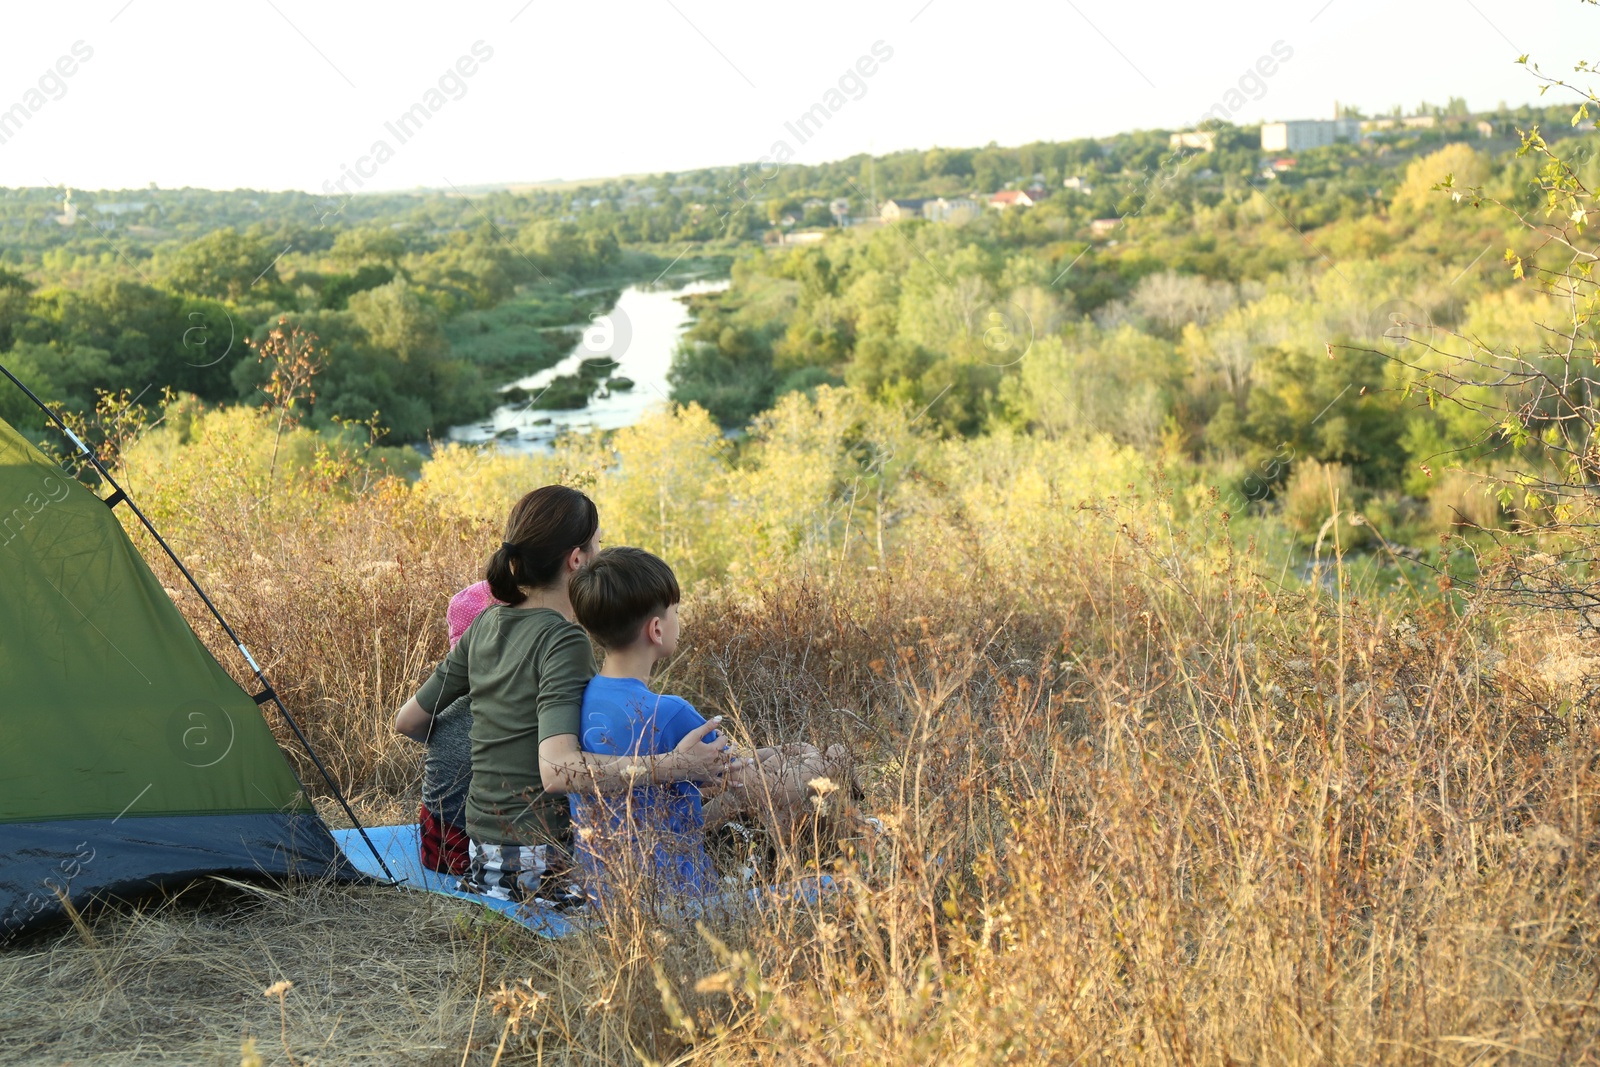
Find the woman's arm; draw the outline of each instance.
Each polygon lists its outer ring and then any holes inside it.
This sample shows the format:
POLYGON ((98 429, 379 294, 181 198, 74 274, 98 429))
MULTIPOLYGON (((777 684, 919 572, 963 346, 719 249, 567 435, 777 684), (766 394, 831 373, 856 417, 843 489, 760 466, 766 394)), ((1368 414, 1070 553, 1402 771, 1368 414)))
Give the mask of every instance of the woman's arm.
POLYGON ((469 693, 464 641, 453 647, 415 695, 397 711, 393 724, 395 731, 413 740, 424 742, 428 740, 434 714, 445 709, 455 700, 469 693))
POLYGON ((576 734, 564 734, 545 739, 538 747, 542 787, 549 793, 620 793, 634 787, 683 781, 711 781, 742 768, 745 761, 733 755, 725 738, 710 742, 704 740, 720 724, 720 717, 709 721, 689 732, 670 754, 643 756, 614 756, 582 752, 576 734))
POLYGON ((419 742, 426 742, 430 733, 433 716, 423 708, 414 696, 405 703, 394 716, 394 728, 397 733, 419 742))

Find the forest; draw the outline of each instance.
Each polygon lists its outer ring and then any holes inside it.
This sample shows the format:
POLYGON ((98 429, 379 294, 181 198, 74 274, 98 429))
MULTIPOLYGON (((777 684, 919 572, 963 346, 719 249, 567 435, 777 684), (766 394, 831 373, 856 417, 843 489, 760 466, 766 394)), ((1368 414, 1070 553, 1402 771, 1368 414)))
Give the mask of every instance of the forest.
MULTIPOLYGON (((1210 122, 1211 150, 1173 149, 1170 130, 1009 148, 932 149, 811 166, 740 167, 536 187, 347 196, 185 189, 96 192, 26 189, 0 191, 0 359, 25 382, 96 429, 100 405, 267 403, 278 359, 273 330, 310 339, 316 383, 292 399, 298 418, 331 434, 361 430, 383 446, 420 445, 493 409, 503 383, 557 362, 571 343, 563 328, 604 311, 625 283, 732 272, 728 290, 693 297, 694 323, 673 363, 674 400, 699 405, 735 436, 787 393, 845 386, 871 402, 914 411, 947 436, 1019 431, 1056 439, 1103 435, 1183 470, 1186 483, 1218 485, 1239 511, 1277 507, 1302 537, 1316 531, 1293 494, 1335 478, 1391 541, 1423 542, 1463 515, 1490 527, 1505 517, 1475 476, 1494 468, 1496 447, 1460 406, 1428 403, 1404 357, 1451 333, 1534 347, 1550 300, 1516 284, 1505 258, 1517 222, 1440 187, 1471 188, 1527 211, 1539 204, 1538 161, 1521 148, 1524 131, 1547 130, 1581 171, 1592 170, 1596 136, 1560 109, 1504 108, 1471 122, 1458 100, 1417 109, 1436 121, 1272 160, 1259 151, 1257 130, 1210 122), (876 205, 891 197, 973 197, 1032 188, 1034 205, 881 224, 876 205)), ((0 415, 37 432, 40 417, 11 392, 0 415)))

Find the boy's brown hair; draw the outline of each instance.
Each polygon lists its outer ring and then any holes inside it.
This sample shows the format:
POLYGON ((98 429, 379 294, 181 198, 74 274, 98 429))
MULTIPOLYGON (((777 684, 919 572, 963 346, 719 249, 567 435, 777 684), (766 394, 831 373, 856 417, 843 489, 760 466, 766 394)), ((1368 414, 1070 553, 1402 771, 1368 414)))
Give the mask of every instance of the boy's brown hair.
POLYGON ((662 613, 681 600, 680 587, 670 566, 653 554, 635 547, 612 547, 600 552, 573 576, 569 589, 570 598, 577 620, 604 649, 622 648, 637 638, 644 623, 651 617, 662 613))

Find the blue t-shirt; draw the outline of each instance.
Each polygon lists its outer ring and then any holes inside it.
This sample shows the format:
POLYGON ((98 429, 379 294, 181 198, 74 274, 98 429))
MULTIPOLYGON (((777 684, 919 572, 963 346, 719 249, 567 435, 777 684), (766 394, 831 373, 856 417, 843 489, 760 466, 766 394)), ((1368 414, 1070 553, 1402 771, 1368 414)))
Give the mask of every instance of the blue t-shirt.
MULTIPOLYGON (((591 895, 603 897, 614 884, 630 880, 645 866, 651 867, 655 883, 669 893, 701 896, 714 890, 718 880, 704 845, 704 820, 699 789, 690 782, 635 787, 628 795, 605 796, 569 794, 575 850, 591 881, 591 895)), ((691 704, 679 697, 654 693, 639 679, 596 676, 589 681, 582 700, 580 746, 584 752, 645 757, 669 753, 692 731, 706 722, 691 704)))

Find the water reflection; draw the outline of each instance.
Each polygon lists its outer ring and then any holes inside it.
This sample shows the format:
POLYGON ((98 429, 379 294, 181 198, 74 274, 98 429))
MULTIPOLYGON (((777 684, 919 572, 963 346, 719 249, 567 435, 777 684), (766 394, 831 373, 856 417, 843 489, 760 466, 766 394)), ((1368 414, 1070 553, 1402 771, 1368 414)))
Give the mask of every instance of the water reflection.
POLYGON ((684 296, 727 289, 728 280, 693 282, 678 288, 631 286, 623 290, 613 310, 578 330, 574 350, 556 365, 507 385, 518 401, 499 408, 485 421, 451 428, 448 440, 465 443, 496 441, 501 449, 526 452, 545 451, 559 433, 569 430, 586 431, 615 429, 634 423, 652 406, 667 402, 670 391, 666 376, 677 344, 690 319, 684 296), (606 381, 584 406, 558 410, 540 410, 529 397, 544 397, 548 401, 564 395, 581 396, 589 384, 598 384, 603 377, 606 381))

